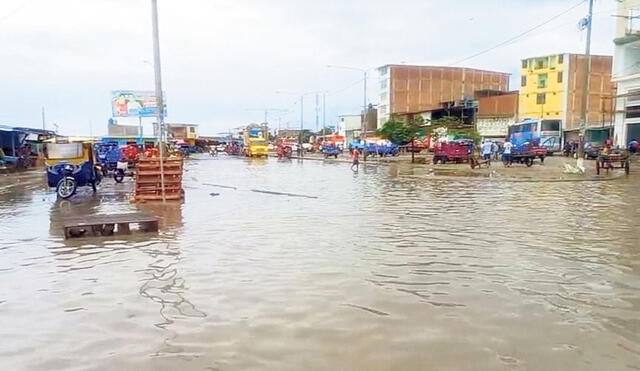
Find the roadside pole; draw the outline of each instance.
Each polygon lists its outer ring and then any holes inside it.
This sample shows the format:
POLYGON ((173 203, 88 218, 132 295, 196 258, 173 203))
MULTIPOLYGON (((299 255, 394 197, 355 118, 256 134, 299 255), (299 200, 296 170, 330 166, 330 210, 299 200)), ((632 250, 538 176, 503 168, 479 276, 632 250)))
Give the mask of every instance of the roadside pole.
POLYGON ((151 0, 152 8, 153 45, 154 59, 155 85, 155 90, 157 110, 158 128, 158 137, 160 164, 161 186, 162 203, 166 202, 164 169, 164 130, 164 107, 162 86, 161 77, 160 54, 159 45, 158 15, 157 6, 157 0, 151 0))
POLYGON ((299 144, 299 148, 300 154, 299 158, 302 159, 304 156, 304 148, 302 144, 303 140, 303 121, 304 117, 303 112, 304 94, 300 96, 300 123, 299 144))
POLYGON ((364 88, 363 95, 364 99, 363 106, 364 111, 363 111, 361 127, 361 143, 363 146, 363 161, 367 161, 367 147, 365 142, 366 138, 366 123, 368 110, 367 107, 367 72, 365 69, 364 74, 364 88))
POLYGON ((577 155, 578 156, 577 163, 578 167, 584 168, 584 148, 587 123, 587 110, 589 90, 589 84, 591 64, 591 58, 590 54, 591 44, 591 39, 593 15, 593 0, 589 0, 589 8, 588 15, 586 19, 587 26, 587 32, 585 52, 583 83, 583 90, 581 100, 580 122, 579 137, 579 145, 577 155))

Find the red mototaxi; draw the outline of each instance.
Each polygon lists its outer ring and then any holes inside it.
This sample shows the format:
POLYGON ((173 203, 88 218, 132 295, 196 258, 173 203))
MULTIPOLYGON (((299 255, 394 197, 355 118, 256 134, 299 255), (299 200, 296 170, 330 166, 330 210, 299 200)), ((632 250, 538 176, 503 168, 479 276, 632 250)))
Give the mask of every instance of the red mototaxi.
POLYGON ((464 162, 468 162, 472 152, 473 142, 466 140, 454 140, 456 141, 442 142, 437 142, 434 146, 434 152, 433 163, 440 163, 453 162, 457 163, 464 162))
POLYGON ((276 151, 278 159, 279 158, 291 158, 292 154, 292 146, 291 144, 284 141, 285 140, 280 140, 277 144, 276 151))

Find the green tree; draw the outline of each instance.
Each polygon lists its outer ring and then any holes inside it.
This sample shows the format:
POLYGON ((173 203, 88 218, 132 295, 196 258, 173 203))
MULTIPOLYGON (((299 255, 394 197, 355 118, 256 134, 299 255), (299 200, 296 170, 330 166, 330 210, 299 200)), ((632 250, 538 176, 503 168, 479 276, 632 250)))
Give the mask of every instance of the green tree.
POLYGON ((436 120, 432 120, 428 126, 427 134, 431 136, 434 141, 444 136, 452 135, 454 139, 461 138, 470 138, 477 142, 479 141, 480 137, 474 126, 465 125, 459 117, 445 116, 436 120))
MULTIPOLYGON (((396 120, 393 118, 383 124, 381 128, 377 130, 376 134, 396 144, 402 144, 411 143, 412 148, 414 145, 414 141, 419 137, 425 135, 426 127, 424 120, 421 116, 414 116, 413 118, 405 120, 406 122, 396 120)), ((415 152, 411 150, 412 160, 412 164, 415 160, 415 152)))

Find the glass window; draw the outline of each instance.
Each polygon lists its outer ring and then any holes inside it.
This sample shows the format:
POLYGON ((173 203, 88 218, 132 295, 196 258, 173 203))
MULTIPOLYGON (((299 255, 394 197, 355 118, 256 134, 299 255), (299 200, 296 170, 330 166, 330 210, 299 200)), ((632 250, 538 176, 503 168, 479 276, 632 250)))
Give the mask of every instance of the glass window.
POLYGON ((546 100, 546 94, 544 93, 539 93, 538 95, 537 93, 536 102, 540 105, 545 104, 546 100))
POLYGON ((543 121, 542 122, 542 131, 559 131, 560 129, 560 121, 558 120, 545 120, 543 121))
POLYGON ((631 9, 629 10, 628 25, 628 33, 635 33, 640 31, 640 9, 631 9))
POLYGON ((556 57, 554 56, 550 56, 549 59, 549 67, 551 68, 555 68, 556 64, 556 57))
POLYGON ((521 86, 524 87, 526 86, 527 79, 526 76, 522 76, 521 79, 521 86))
POLYGON ((386 79, 384 79, 380 81, 380 89, 383 90, 387 88, 388 80, 386 79))
POLYGON ((546 88, 547 86, 547 82, 548 76, 545 72, 545 74, 539 74, 538 77, 538 88, 546 88))
POLYGON ((629 119, 630 118, 640 118, 640 106, 627 106, 625 110, 625 118, 629 119))
POLYGON ((535 61, 535 69, 540 69, 547 68, 548 66, 548 58, 537 58, 535 61))
POLYGON ((388 68, 386 65, 385 67, 381 67, 379 70, 380 75, 383 76, 387 74, 388 72, 388 68))
POLYGON ((525 69, 528 67, 528 63, 527 62, 529 61, 525 60, 522 60, 522 68, 525 69))
POLYGON ((558 83, 562 83, 563 81, 563 72, 558 72, 557 75, 557 81, 558 83))
POLYGON ((558 64, 562 64, 563 62, 563 54, 559 54, 561 55, 558 55, 558 64))

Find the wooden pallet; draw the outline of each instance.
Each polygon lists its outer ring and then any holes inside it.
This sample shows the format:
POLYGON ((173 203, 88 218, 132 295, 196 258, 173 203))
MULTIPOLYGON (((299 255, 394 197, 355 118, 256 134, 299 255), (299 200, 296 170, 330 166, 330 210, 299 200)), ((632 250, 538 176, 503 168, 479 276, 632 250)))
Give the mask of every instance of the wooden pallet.
MULTIPOLYGON (((136 180, 134 201, 159 201, 163 199, 162 194, 162 181, 160 160, 157 158, 142 158, 138 164, 135 180, 136 180)), ((182 188, 183 159, 179 158, 165 158, 162 164, 164 176, 164 188, 165 200, 178 201, 184 199, 184 192, 182 188)))
POLYGON ((144 213, 130 213, 128 214, 89 215, 65 218, 63 225, 64 231, 65 239, 76 237, 97 236, 103 236, 131 234, 131 224, 137 224, 140 231, 147 232, 158 232, 158 218, 144 213))

